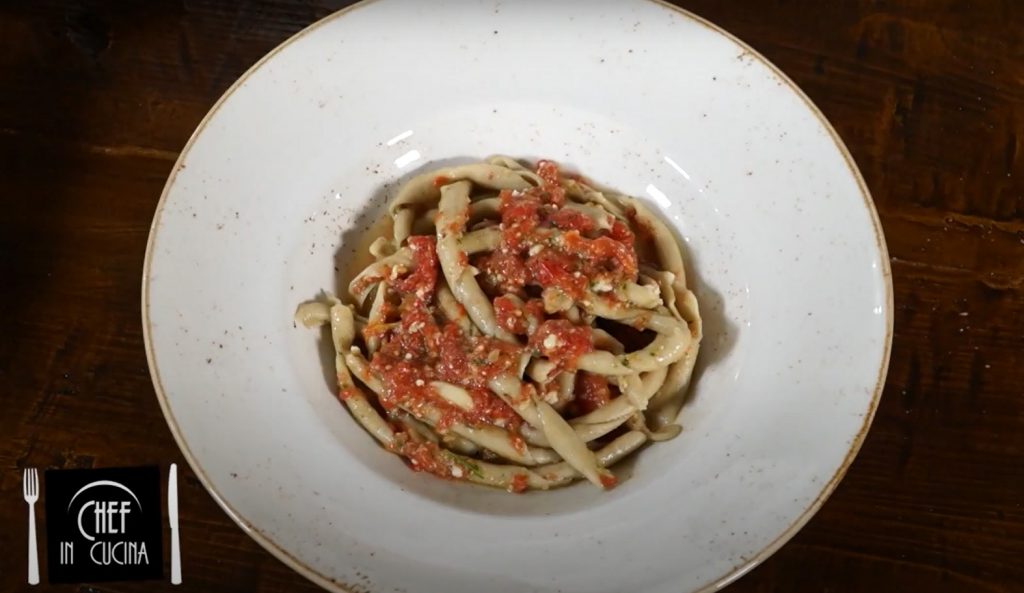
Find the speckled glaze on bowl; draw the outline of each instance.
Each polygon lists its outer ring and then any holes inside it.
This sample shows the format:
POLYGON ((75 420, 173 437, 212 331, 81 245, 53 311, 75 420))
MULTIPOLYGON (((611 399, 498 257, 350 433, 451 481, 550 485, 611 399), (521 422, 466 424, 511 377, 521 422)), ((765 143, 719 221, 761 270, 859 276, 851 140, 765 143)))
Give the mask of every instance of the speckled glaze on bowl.
POLYGON ((891 336, 892 293, 884 240, 864 184, 844 147, 827 122, 791 82, 747 46, 694 15, 648 0, 578 3, 375 0, 325 19, 281 45, 241 78, 211 111, 181 154, 154 218, 143 278, 143 317, 150 367, 159 401, 181 449, 217 502, 258 542, 307 577, 331 590, 432 593, 679 592, 717 589, 734 580, 782 545, 822 504, 850 464, 870 423, 885 375, 891 336), (684 240, 707 331, 694 390, 681 416, 683 435, 643 451, 624 471, 625 483, 606 494, 584 485, 518 496, 416 474, 374 444, 336 401, 317 333, 292 326, 294 305, 323 289, 336 290, 336 269, 347 264, 358 236, 403 179, 422 169, 494 154, 552 158, 602 183, 648 199, 684 240))

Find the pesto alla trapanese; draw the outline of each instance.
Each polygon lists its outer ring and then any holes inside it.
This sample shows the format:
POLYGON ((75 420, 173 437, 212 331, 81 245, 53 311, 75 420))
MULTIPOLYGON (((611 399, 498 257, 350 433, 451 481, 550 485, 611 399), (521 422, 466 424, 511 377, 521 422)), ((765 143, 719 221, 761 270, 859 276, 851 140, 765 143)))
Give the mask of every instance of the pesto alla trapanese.
POLYGON ((649 441, 669 440, 681 431, 675 422, 690 382, 701 338, 701 322, 695 297, 687 286, 681 248, 668 228, 637 199, 594 188, 578 176, 563 174, 551 161, 541 161, 532 169, 501 155, 480 163, 442 169, 416 177, 403 186, 388 209, 393 233, 375 238, 368 249, 374 261, 351 280, 349 305, 332 296, 300 304, 295 317, 308 327, 330 323, 340 397, 356 419, 387 449, 406 458, 413 469, 515 491, 554 488, 583 478, 604 489, 617 482, 608 468, 649 441))

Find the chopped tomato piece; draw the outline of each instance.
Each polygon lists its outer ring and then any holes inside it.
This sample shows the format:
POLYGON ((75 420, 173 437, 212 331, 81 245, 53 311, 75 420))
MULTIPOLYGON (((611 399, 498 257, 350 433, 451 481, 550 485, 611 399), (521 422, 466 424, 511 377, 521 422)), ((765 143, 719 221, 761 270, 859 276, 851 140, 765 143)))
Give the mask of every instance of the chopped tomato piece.
POLYGON ((513 478, 509 488, 510 491, 516 493, 522 493, 527 489, 528 485, 528 476, 525 474, 516 474, 513 478))

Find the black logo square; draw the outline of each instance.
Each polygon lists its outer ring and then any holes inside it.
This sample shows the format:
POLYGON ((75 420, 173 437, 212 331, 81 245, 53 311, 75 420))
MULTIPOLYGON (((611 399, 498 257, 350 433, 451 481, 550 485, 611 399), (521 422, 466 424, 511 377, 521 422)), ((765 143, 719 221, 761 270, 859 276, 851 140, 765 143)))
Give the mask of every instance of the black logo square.
POLYGON ((46 470, 45 475, 45 500, 47 527, 48 578, 50 583, 69 583, 105 581, 159 579, 163 577, 162 532, 160 482, 160 470, 155 466, 144 467, 60 470, 46 470))

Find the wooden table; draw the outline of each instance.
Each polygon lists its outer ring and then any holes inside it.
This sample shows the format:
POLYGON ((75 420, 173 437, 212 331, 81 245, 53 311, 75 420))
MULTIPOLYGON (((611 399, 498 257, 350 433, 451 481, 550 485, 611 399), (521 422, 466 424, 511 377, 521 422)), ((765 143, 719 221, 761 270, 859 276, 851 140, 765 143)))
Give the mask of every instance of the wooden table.
MULTIPOLYGON (((892 256, 896 303, 896 328, 889 379, 874 425, 858 458, 829 502, 791 542, 728 590, 740 592, 1024 592, 1024 366, 1015 360, 1024 344, 1024 4, 1016 0, 862 2, 686 0, 683 4, 753 45, 795 80, 828 116, 850 148, 874 195, 892 256)), ((196 125, 224 90, 258 58, 295 32, 347 3, 332 0, 31 2, 0 5, 0 386, 0 591, 22 590, 24 579, 25 508, 21 500, 21 467, 62 468, 184 462, 157 406, 144 355, 139 309, 141 267, 151 217, 174 159, 196 125)), ((181 498, 187 591, 314 591, 315 587, 262 550, 221 511, 184 465, 181 498)), ((172 591, 167 583, 116 583, 77 587, 77 591, 172 591)))

